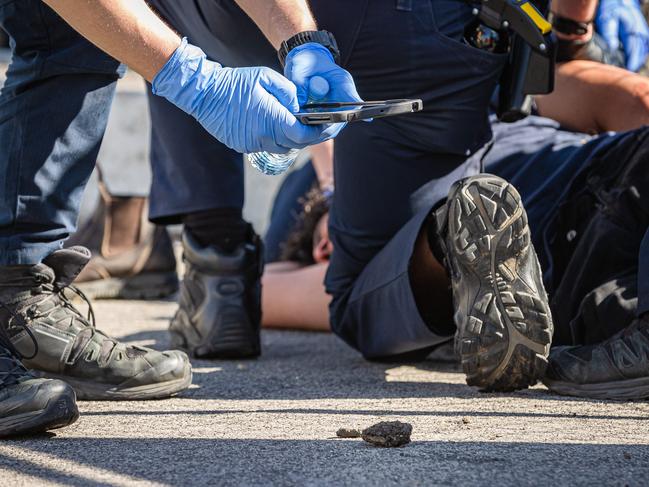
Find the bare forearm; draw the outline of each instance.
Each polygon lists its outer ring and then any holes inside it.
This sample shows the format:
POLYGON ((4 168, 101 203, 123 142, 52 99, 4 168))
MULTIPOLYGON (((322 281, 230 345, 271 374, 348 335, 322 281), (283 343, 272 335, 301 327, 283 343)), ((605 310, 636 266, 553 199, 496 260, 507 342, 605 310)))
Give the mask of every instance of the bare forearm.
POLYGON ((275 48, 279 49, 281 43, 298 33, 304 31, 317 30, 316 25, 306 0, 236 0, 239 5, 258 26, 275 48))
POLYGON ((634 129, 649 124, 649 79, 616 67, 588 61, 571 61, 560 66, 557 71, 555 91, 550 95, 537 97, 538 112, 543 116, 557 120, 566 128, 580 132, 591 133, 599 133, 607 131, 624 131, 634 129), (615 111, 609 108, 616 107, 615 111))
POLYGON ((323 263, 305 267, 291 271, 273 272, 266 271, 262 279, 263 288, 262 297, 262 306, 263 312, 262 323, 264 327, 308 330, 319 331, 330 331, 328 306, 331 299, 326 293, 323 283, 328 264, 323 263))
POLYGON ((580 22, 585 22, 593 20, 598 4, 598 0, 555 0, 552 5, 552 10, 559 15, 580 22))
POLYGON ((311 147, 312 164, 316 173, 319 185, 321 189, 332 189, 334 185, 333 167, 334 147, 334 141, 330 140, 321 144, 311 147))
POLYGON ((150 82, 158 73, 180 44, 180 37, 161 21, 143 0, 43 0, 76 30, 98 47, 141 74, 150 82))

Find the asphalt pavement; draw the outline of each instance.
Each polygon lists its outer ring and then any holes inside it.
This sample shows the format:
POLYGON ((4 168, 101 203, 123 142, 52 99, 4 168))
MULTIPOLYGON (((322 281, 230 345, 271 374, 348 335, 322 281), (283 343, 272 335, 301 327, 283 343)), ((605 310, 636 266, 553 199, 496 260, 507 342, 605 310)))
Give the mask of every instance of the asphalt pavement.
MULTIPOLYGON (((453 364, 432 361, 416 364, 369 363, 330 334, 287 332, 264 332, 264 354, 259 360, 226 362, 194 361, 194 387, 175 399, 147 402, 81 402, 82 417, 74 426, 42 436, 0 442, 0 486, 68 485, 79 486, 181 485, 577 485, 646 485, 649 474, 649 403, 622 403, 578 400, 551 395, 543 386, 514 394, 485 394, 467 386, 453 364), (365 427, 383 420, 407 421, 413 425, 412 443, 399 449, 379 449, 359 440, 337 439, 334 434, 339 427, 365 427)), ((169 302, 99 302, 95 306, 101 328, 130 342, 161 348, 167 346, 166 326, 176 306, 169 302)))

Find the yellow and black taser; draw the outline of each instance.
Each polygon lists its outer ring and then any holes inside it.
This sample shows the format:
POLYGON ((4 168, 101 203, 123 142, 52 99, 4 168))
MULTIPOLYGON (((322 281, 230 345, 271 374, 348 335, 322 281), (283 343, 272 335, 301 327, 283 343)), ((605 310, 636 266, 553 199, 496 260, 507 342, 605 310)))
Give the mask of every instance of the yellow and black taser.
POLYGON ((530 114, 532 106, 532 95, 545 94, 552 92, 554 88, 556 48, 556 43, 552 30, 552 26, 546 18, 550 3, 546 0, 532 2, 528 0, 482 0, 470 2, 474 7, 473 13, 486 27, 510 36, 509 60, 501 78, 497 115, 503 122, 514 122, 530 114))

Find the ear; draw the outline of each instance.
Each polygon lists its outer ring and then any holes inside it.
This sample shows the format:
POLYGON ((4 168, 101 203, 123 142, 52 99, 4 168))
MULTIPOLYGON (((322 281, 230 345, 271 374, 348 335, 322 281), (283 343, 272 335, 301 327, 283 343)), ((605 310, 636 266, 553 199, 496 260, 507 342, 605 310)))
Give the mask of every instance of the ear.
POLYGON ((329 261, 333 250, 333 245, 330 240, 326 238, 321 238, 317 245, 313 250, 313 258, 316 263, 320 263, 329 261))

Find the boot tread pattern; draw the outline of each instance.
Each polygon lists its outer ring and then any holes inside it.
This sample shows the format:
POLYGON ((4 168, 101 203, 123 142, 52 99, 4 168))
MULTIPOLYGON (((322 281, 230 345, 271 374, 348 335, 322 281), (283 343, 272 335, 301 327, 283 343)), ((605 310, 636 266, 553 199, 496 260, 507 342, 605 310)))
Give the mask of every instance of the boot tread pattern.
POLYGON ((449 250, 457 260, 455 267, 476 276, 479 283, 479 292, 467 303, 456 303, 457 344, 468 384, 490 391, 510 391, 527 387, 536 383, 545 372, 552 333, 552 323, 546 295, 539 277, 538 282, 525 282, 518 272, 524 259, 535 259, 533 264, 538 266, 531 242, 527 218, 518 194, 512 186, 497 177, 479 176, 459 183, 455 190, 451 192, 449 220, 449 250))

